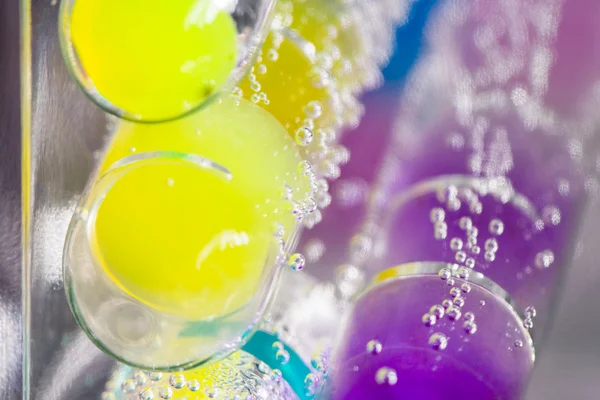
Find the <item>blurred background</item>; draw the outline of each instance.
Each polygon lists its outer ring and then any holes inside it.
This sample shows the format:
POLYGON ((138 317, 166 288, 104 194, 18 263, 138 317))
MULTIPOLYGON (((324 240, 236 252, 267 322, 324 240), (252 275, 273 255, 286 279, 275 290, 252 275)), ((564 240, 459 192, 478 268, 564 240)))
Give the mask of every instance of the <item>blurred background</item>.
MULTIPOLYGON (((34 377, 42 374, 39 363, 32 372, 25 366, 26 376, 22 377, 21 312, 21 192, 21 139, 19 77, 19 0, 1 0, 0 5, 0 336, 0 399, 21 398, 22 379, 27 381, 30 371, 34 377)), ((554 327, 538 359, 527 400, 597 399, 600 391, 600 273, 597 261, 600 257, 597 241, 600 224, 600 207, 592 201, 584 222, 572 265, 568 273, 554 327)), ((390 133, 406 78, 418 58, 426 49, 423 36, 424 27, 436 4, 437 0, 417 0, 413 6, 406 23, 398 28, 396 36, 396 50, 384 71, 385 85, 375 92, 365 95, 363 99, 366 108, 365 117, 358 128, 348 133, 347 142, 359 144, 372 135, 386 135, 390 133)), ((48 12, 52 0, 34 0, 33 4, 35 28, 43 32, 44 26, 54 14, 48 12)), ((339 187, 360 174, 351 163, 343 169, 339 187)), ((589 41, 582 41, 580 51, 593 53, 600 49, 600 37, 589 41)), ((383 148, 375 146, 355 157, 372 157, 375 165, 378 161, 383 148)), ((35 66, 37 73, 52 81, 54 77, 52 67, 40 63, 35 66)), ((56 44, 48 44, 43 37, 32 50, 56 52, 56 44)), ((56 305, 50 304, 46 316, 52 315, 52 307, 65 307, 62 291, 56 292, 56 305)), ((41 344, 47 333, 34 331, 35 345, 41 348, 51 346, 50 342, 41 344)), ((589 7, 589 21, 600 21, 599 7, 589 7)), ((587 7, 594 1, 566 0, 587 7)), ((61 105, 53 99, 45 99, 49 108, 61 105)), ((55 90, 64 88, 60 82, 55 82, 55 90)), ((64 96, 72 96, 67 86, 64 96)), ((97 147, 101 143, 95 143, 88 146, 97 147)), ((37 148, 32 151, 48 151, 37 148)), ((61 237, 49 239, 60 241, 61 237)), ((88 177, 73 177, 84 180, 88 177)), ((73 324, 69 319, 65 324, 73 324)), ((60 320, 53 323, 61 325, 60 320)))

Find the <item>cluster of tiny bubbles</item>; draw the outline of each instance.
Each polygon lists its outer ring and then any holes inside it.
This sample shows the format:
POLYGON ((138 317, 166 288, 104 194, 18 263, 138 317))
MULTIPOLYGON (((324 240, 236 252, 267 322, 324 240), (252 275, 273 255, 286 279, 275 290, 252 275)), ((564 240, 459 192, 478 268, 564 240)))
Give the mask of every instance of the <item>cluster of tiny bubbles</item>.
POLYGON ((388 385, 392 386, 396 384, 398 380, 397 374, 395 370, 391 368, 387 367, 382 367, 377 370, 375 377, 375 381, 380 385, 388 385))
POLYGON ((527 306, 524 313, 523 325, 525 329, 529 330, 533 328, 533 321, 537 315, 537 310, 532 306, 527 306))
POLYGON ((375 339, 372 339, 367 343, 366 348, 367 353, 371 354, 372 355, 376 355, 381 353, 383 349, 383 346, 381 342, 375 339))
POLYGON ((535 257, 535 264, 537 268, 541 269, 548 268, 553 264, 555 259, 554 254, 551 250, 547 249, 537 253, 535 257))
POLYGON ((295 253, 290 256, 290 257, 288 261, 288 264, 291 269, 295 271, 299 271, 303 269, 306 263, 305 259, 303 255, 299 253, 295 253))
POLYGON ((429 345, 433 347, 436 350, 440 350, 442 351, 446 349, 448 344, 448 337, 442 333, 438 332, 436 332, 431 335, 429 339, 429 345))
POLYGON ((555 206, 553 205, 547 205, 549 206, 545 206, 542 210, 542 217, 545 223, 549 225, 557 225, 560 223, 561 219, 561 213, 559 209, 555 206))
POLYGON ((315 394, 318 388, 319 383, 320 379, 318 375, 313 373, 308 373, 310 374, 307 374, 304 380, 304 387, 305 393, 307 396, 311 396, 315 394))

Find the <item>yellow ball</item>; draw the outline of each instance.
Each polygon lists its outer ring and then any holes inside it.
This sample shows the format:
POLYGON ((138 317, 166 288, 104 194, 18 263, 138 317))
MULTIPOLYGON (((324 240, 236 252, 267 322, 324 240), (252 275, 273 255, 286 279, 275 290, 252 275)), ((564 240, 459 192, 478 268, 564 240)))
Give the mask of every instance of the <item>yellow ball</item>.
POLYGON ((225 83, 234 67, 237 59, 237 30, 234 19, 213 0, 180 0, 169 2, 158 0, 74 0, 70 21, 70 35, 82 67, 100 95, 113 105, 140 119, 163 120, 178 116, 204 102, 225 83))

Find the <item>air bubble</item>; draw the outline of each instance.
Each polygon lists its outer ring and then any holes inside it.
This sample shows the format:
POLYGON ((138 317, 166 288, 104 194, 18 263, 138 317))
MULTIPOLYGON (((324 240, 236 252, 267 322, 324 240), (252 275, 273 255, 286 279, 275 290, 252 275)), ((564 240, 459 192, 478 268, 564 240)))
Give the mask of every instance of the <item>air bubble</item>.
POLYGON ((526 318, 525 320, 524 318, 523 324, 524 328, 528 330, 533 328, 533 320, 530 318, 526 318))
POLYGON ((439 305, 435 305, 430 308, 429 313, 433 315, 437 318, 439 319, 443 317, 445 313, 445 310, 443 306, 439 305))
POLYGON ((134 381, 130 379, 123 381, 121 387, 124 393, 132 393, 135 391, 136 385, 134 381))
POLYGON ((318 191, 316 195, 315 194, 315 199, 319 208, 323 209, 327 207, 331 204, 332 200, 331 196, 328 192, 324 192, 318 191))
POLYGON ((468 268, 473 269, 475 266, 475 260, 471 257, 469 257, 465 260, 465 264, 468 268))
POLYGON ((455 282, 454 278, 449 278, 446 282, 448 286, 454 286, 455 282))
POLYGON ((498 243, 496 239, 494 238, 490 238, 485 241, 484 247, 486 251, 495 252, 498 250, 498 243))
POLYGON ((198 380, 194 379, 188 381, 187 386, 190 391, 194 392, 199 390, 200 388, 200 384, 198 380))
POLYGON ((164 386, 160 388, 159 388, 158 392, 161 399, 163 399, 167 400, 172 398, 173 396, 173 391, 170 387, 164 386))
POLYGON ((476 333, 477 329, 477 325, 472 321, 465 321, 463 325, 464 330, 469 334, 472 334, 476 333))
POLYGON ((447 208, 452 211, 457 211, 460 209, 461 205, 461 201, 457 198, 452 198, 448 200, 447 204, 447 208))
POLYGON ((139 395, 139 400, 151 400, 154 398, 154 394, 152 390, 150 389, 144 389, 139 395))
POLYGON ((314 67, 310 74, 310 80, 313 87, 318 88, 323 88, 329 84, 329 76, 327 72, 323 69, 322 68, 314 67))
POLYGON ((375 355, 380 354, 383 348, 382 343, 377 340, 373 339, 368 342, 366 346, 366 349, 369 354, 375 355))
POLYGON ((455 299, 454 297, 453 304, 457 307, 462 308, 464 306, 465 300, 461 297, 456 297, 455 299))
POLYGON ((461 296, 460 289, 456 287, 454 287, 450 289, 450 294, 453 298, 461 296))
POLYGON ((312 141, 314 137, 312 130, 306 127, 301 127, 296 131, 295 136, 295 140, 298 145, 304 147, 309 145, 312 141))
POLYGON ((561 219, 561 213, 559 209, 555 206, 551 205, 552 206, 547 206, 543 208, 542 213, 543 218, 545 223, 553 225, 557 225, 560 223, 561 219))
POLYGON ((250 86, 251 90, 255 92, 259 92, 261 90, 261 86, 259 82, 255 81, 250 84, 250 86))
POLYGON ((271 61, 277 61, 279 55, 277 51, 274 49, 269 49, 267 52, 267 59, 271 61))
POLYGON ((316 119, 320 117, 322 113, 322 107, 320 102, 316 101, 312 101, 304 107, 304 111, 307 117, 312 119, 316 119))
POLYGON ((286 350, 282 349, 277 351, 275 357, 276 360, 279 364, 284 365, 288 363, 290 358, 290 356, 288 352, 286 350))
POLYGON ((448 309, 453 305, 452 301, 448 299, 444 299, 442 302, 442 306, 447 310, 448 309))
POLYGON ((336 285, 341 294, 346 297, 349 297, 357 293, 364 284, 365 276, 364 272, 359 268, 351 264, 343 264, 338 266, 335 272, 336 285))
POLYGON ((290 257, 288 261, 288 264, 291 269, 295 271, 299 271, 303 269, 305 265, 305 259, 303 255, 299 253, 295 253, 290 256, 290 257))
POLYGON ((435 325, 436 321, 437 323, 437 318, 436 316, 429 313, 427 313, 422 316, 422 322, 425 326, 429 327, 435 325))
POLYGON ((553 264, 554 260, 554 255, 552 251, 550 250, 545 250, 538 253, 537 254, 535 258, 535 263, 536 267, 540 269, 549 267, 553 264))
POLYGON ((473 226, 467 229, 467 236, 471 238, 477 238, 479 231, 477 227, 473 226))
POLYGON ((489 262, 493 262, 495 260, 496 256, 494 252, 488 251, 485 254, 485 260, 489 262))
POLYGON ((449 279, 452 275, 451 271, 445 267, 438 272, 438 276, 443 280, 445 280, 449 279))
POLYGON ((383 367, 377 370, 375 378, 376 382, 380 385, 384 385, 384 384, 392 386, 396 384, 398 379, 397 374, 395 370, 387 367, 383 367))
POLYGON ((453 306, 447 310, 447 312, 448 318, 453 321, 459 320, 461 316, 461 313, 460 308, 453 306))
POLYGON ((450 248, 454 251, 458 251, 462 249, 463 245, 462 239, 454 237, 456 238, 451 239, 450 244, 450 248))
POLYGON ((537 316, 537 311, 534 306, 529 306, 525 308, 525 314, 527 317, 534 318, 537 316))
POLYGON ((350 241, 349 246, 349 254, 352 261, 356 262, 360 262, 366 260, 369 256, 371 254, 373 242, 371 237, 365 234, 360 233, 353 236, 350 241))
POLYGON ((162 373, 160 372, 153 372, 149 374, 149 376, 150 380, 154 381, 158 381, 162 379, 162 373))
POLYGON ((315 374, 311 373, 310 373, 308 374, 307 374, 304 380, 304 384, 305 394, 309 396, 310 396, 314 395, 317 389, 317 387, 319 379, 315 374))
POLYGON ((463 216, 465 217, 461 217, 459 221, 459 226, 462 230, 466 230, 471 229, 472 225, 472 221, 470 217, 463 216))
POLYGON ((428 341, 430 346, 437 350, 445 350, 447 346, 448 342, 448 337, 441 333, 435 333, 430 336, 429 341, 428 341))
POLYGON ((433 208, 430 212, 430 221, 433 223, 440 222, 444 221, 445 217, 445 212, 442 208, 436 207, 438 208, 433 208))
POLYGON ((169 381, 170 385, 174 388, 179 389, 183 388, 185 386, 186 380, 183 374, 173 374, 169 379, 169 381))
POLYGON ((462 292, 467 293, 469 293, 471 290, 472 289, 470 284, 466 283, 463 283, 461 286, 461 288, 462 292))
POLYGON ((468 280, 470 275, 469 269, 465 267, 460 267, 458 270, 458 275, 461 279, 468 280))
POLYGON ((472 246, 471 251, 471 252, 476 255, 480 254, 481 249, 480 248, 479 246, 476 245, 472 246))
POLYGON ((471 322, 475 320, 475 316, 472 312, 468 312, 464 314, 464 319, 471 322))
POLYGON ((458 251, 455 256, 456 261, 460 263, 464 263, 466 259, 466 253, 463 251, 458 251))
POLYGON ((497 236, 502 234, 504 230, 504 225, 502 221, 498 219, 494 219, 490 221, 489 226, 489 232, 492 234, 497 236))
POLYGON ((134 378, 136 382, 137 386, 141 386, 145 384, 147 379, 145 373, 141 371, 137 371, 134 375, 134 378))
POLYGON ((469 205, 469 209, 471 213, 475 215, 479 215, 482 213, 483 209, 482 204, 479 202, 474 202, 469 205))
POLYGON ((518 348, 522 348, 523 346, 523 341, 519 339, 517 339, 516 341, 515 339, 514 346, 518 348))
POLYGON ((280 350, 284 349, 284 346, 282 342, 278 341, 277 341, 272 344, 272 347, 275 351, 276 352, 280 350))

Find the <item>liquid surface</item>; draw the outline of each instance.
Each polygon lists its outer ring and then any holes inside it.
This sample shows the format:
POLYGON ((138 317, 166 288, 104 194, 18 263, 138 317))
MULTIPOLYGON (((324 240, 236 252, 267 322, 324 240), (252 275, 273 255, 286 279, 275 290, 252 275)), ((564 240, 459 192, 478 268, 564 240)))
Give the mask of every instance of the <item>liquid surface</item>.
POLYGON ((194 318, 209 318, 226 314, 240 308, 253 296, 259 285, 266 262, 276 262, 269 254, 276 256, 274 234, 276 223, 289 237, 295 228, 294 218, 289 211, 289 201, 281 196, 286 184, 293 196, 301 197, 306 191, 305 176, 297 169, 301 159, 295 146, 282 127, 269 115, 249 102, 224 100, 193 116, 165 124, 139 124, 123 123, 118 130, 105 158, 101 173, 115 181, 98 207, 93 228, 94 242, 109 276, 125 291, 148 305, 194 318), (231 180, 226 179, 226 174, 179 159, 169 151, 201 155, 225 166, 231 173, 231 180), (167 151, 162 158, 139 161, 112 170, 108 167, 116 160, 153 151, 167 151))
POLYGON ((226 10, 214 0, 180 0, 173 2, 132 0, 123 2, 118 0, 75 0, 72 8, 71 35, 78 57, 85 72, 101 95, 115 106, 141 118, 157 120, 175 117, 201 103, 222 86, 235 66, 237 55, 237 30, 235 22, 226 10))

